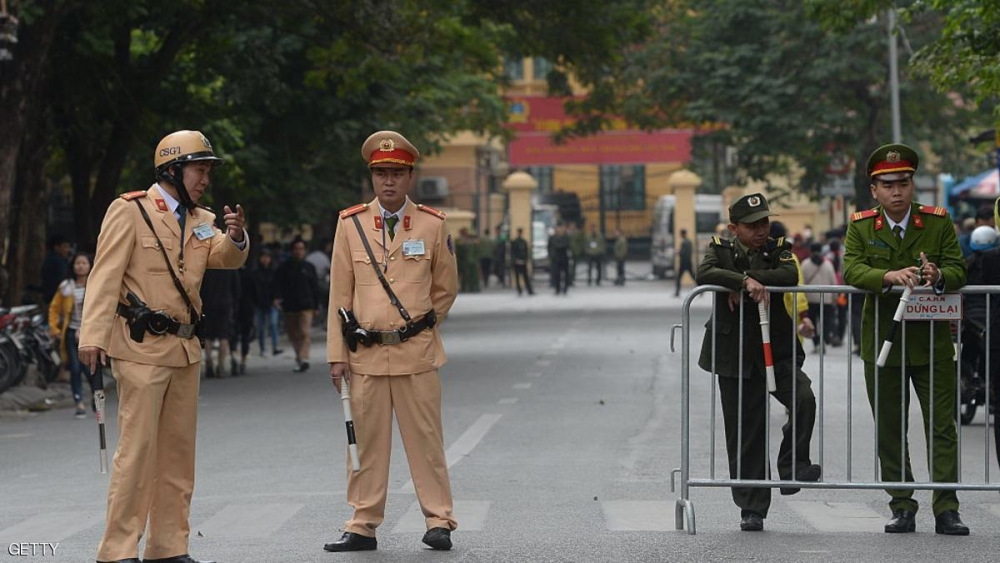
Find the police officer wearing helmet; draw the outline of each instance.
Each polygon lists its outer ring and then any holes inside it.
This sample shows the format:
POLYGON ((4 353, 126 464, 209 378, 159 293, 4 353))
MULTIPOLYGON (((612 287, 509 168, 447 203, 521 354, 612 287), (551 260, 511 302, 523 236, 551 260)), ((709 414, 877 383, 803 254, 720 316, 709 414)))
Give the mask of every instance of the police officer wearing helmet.
MULTIPOLYGON (((939 483, 957 482, 956 373, 949 322, 911 321, 905 323, 905 350, 898 338, 883 368, 876 368, 877 353, 889 331, 899 301, 898 294, 887 293, 893 286, 926 287, 938 294, 959 289, 966 284, 966 267, 952 221, 945 209, 913 203, 914 188, 913 177, 920 159, 910 146, 889 143, 873 151, 867 162, 871 193, 878 207, 853 214, 846 234, 843 276, 845 283, 867 290, 863 310, 861 351, 869 400, 878 421, 877 441, 882 481, 913 482, 913 478, 906 441, 910 385, 915 389, 923 415, 926 441, 933 444, 931 481, 939 483), (930 421, 932 397, 934 419, 930 421)), ((935 490, 932 495, 936 534, 968 535, 969 530, 958 515, 959 502, 955 490, 935 490)), ((912 490, 889 489, 892 517, 885 526, 885 533, 914 533, 918 505, 912 490)))
POLYGON ((161 140, 153 156, 157 181, 148 190, 125 193, 111 203, 102 224, 80 332, 80 360, 92 370, 114 357, 113 370, 119 396, 118 424, 120 432, 109 488, 106 527, 97 555, 98 562, 138 562, 138 543, 146 537, 144 561, 152 563, 198 563, 188 555, 190 497, 193 493, 196 422, 202 347, 197 337, 202 308, 199 290, 206 268, 237 269, 245 262, 249 247, 242 206, 224 208, 225 233, 215 227, 215 213, 198 203, 210 184, 211 171, 223 162, 214 152, 207 138, 198 131, 177 131, 161 140))
POLYGON ((454 246, 443 213, 427 206, 414 204, 407 196, 414 180, 413 167, 420 155, 416 148, 396 131, 378 131, 363 143, 362 154, 370 169, 376 200, 342 211, 336 231, 332 258, 327 351, 333 383, 340 393, 343 383, 349 383, 360 471, 348 471, 347 498, 355 513, 345 522, 342 538, 323 547, 332 552, 377 550, 376 529, 384 519, 394 414, 398 424, 427 530, 422 541, 434 549, 446 550, 452 548, 451 533, 456 527, 444 446, 441 416, 441 383, 438 370, 446 360, 438 325, 448 313, 457 295, 458 277, 454 246))

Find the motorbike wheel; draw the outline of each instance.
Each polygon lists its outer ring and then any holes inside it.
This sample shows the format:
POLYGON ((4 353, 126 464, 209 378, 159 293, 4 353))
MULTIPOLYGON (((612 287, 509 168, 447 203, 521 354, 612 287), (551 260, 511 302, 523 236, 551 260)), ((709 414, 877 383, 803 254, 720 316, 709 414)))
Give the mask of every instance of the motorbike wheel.
POLYGON ((0 345, 0 394, 17 383, 19 379, 20 368, 17 362, 17 354, 12 355, 0 345))
POLYGON ((975 369, 970 362, 963 362, 961 368, 961 384, 960 391, 961 402, 959 414, 959 418, 961 425, 969 425, 975 417, 978 407, 975 401, 976 395, 976 390, 973 383, 975 376, 975 369))

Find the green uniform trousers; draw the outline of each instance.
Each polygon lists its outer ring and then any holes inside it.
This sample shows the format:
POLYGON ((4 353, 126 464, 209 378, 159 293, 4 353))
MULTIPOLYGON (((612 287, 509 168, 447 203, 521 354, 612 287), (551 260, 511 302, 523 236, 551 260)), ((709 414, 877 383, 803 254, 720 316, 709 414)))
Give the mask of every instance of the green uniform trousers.
MULTIPOLYGON (((740 418, 739 410, 739 378, 718 377, 725 427, 730 479, 764 480, 769 478, 770 466, 769 453, 765 447, 767 430, 766 404, 769 398, 764 373, 755 373, 743 379, 742 448, 739 439, 737 422, 740 418), (741 466, 737 472, 737 459, 741 466)), ((794 431, 791 417, 782 428, 783 435, 777 461, 778 472, 782 479, 791 479, 793 465, 797 474, 810 465, 810 446, 816 415, 816 400, 811 388, 811 381, 803 371, 796 369, 794 411, 793 406, 793 377, 776 365, 776 392, 771 394, 794 415, 794 431)), ((732 494, 735 504, 741 508, 741 517, 751 512, 767 517, 772 492, 770 488, 732 487, 732 494)))
MULTIPOLYGON (((950 357, 934 363, 933 378, 929 365, 905 367, 905 375, 900 367, 878 368, 878 412, 876 418, 878 425, 878 448, 882 481, 914 482, 906 439, 908 422, 903 420, 904 411, 908 416, 910 400, 910 381, 914 387, 923 414, 925 441, 930 444, 929 434, 933 435, 933 457, 928 446, 928 461, 933 482, 957 482, 957 435, 955 414, 956 404, 956 372, 954 362, 950 357), (932 380, 933 379, 933 433, 929 428, 932 380)), ((933 494, 933 511, 936 516, 945 511, 959 509, 959 502, 955 490, 935 490, 933 494)), ((891 510, 903 509, 916 512, 919 507, 912 490, 887 489, 892 498, 889 505, 891 510)), ((868 398, 875 414, 875 363, 865 361, 865 375, 868 398)))

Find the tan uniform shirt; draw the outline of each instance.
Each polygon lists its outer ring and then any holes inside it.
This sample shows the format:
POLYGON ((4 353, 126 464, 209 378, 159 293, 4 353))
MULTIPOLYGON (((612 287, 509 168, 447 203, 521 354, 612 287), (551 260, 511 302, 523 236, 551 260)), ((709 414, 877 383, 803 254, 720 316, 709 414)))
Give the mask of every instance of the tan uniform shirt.
MULTIPOLYGON (((403 375, 421 373, 439 368, 447 361, 438 327, 424 331, 400 344, 365 347, 359 344, 357 352, 349 352, 341 331, 341 321, 336 312, 341 307, 353 311, 361 327, 370 330, 396 330, 406 325, 397 308, 392 305, 373 268, 353 218, 341 216, 336 233, 331 263, 331 283, 327 350, 329 363, 349 361, 351 372, 368 375, 403 375)), ((454 250, 445 220, 434 212, 427 212, 407 200, 403 217, 397 226, 394 239, 384 236, 376 199, 356 215, 375 256, 377 268, 385 268, 384 274, 394 292, 413 320, 419 320, 433 308, 440 326, 456 299, 458 280, 454 250), (422 253, 415 249, 422 242, 422 253)))
MULTIPOLYGON (((187 305, 173 282, 155 238, 133 201, 117 198, 110 206, 102 224, 94 266, 89 278, 79 342, 80 347, 94 346, 107 351, 109 356, 133 362, 170 367, 186 366, 201 361, 201 347, 198 338, 184 339, 171 334, 158 336, 147 333, 142 344, 131 340, 125 319, 117 315, 117 303, 126 303, 126 295, 130 290, 155 311, 162 311, 181 323, 191 322, 187 305)), ((189 298, 198 311, 202 310, 200 287, 206 268, 238 269, 245 261, 249 251, 248 242, 241 250, 228 235, 214 226, 215 214, 200 208, 187 216, 184 237, 184 269, 179 264, 181 236, 178 220, 168 208, 158 186, 154 184, 139 201, 144 206, 171 262, 171 266, 185 288, 189 298), (213 235, 200 241, 193 230, 201 225, 212 227, 213 235)))

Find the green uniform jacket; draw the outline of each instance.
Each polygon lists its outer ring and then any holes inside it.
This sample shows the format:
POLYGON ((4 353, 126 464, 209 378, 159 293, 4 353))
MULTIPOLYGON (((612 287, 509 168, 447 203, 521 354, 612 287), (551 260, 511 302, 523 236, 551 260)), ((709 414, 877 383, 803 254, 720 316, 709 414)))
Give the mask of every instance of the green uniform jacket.
MULTIPOLYGON (((762 251, 749 254, 747 248, 737 241, 731 241, 715 237, 699 267, 696 279, 698 284, 720 285, 735 291, 742 290, 744 276, 748 276, 767 286, 796 286, 799 275, 795 260, 790 251, 791 245, 783 238, 769 239, 762 251)), ((740 328, 740 309, 729 310, 727 293, 721 293, 716 296, 716 303, 713 314, 716 326, 715 373, 725 377, 739 377, 739 343, 742 330, 744 352, 743 377, 748 378, 754 373, 763 375, 765 370, 759 314, 756 303, 747 297, 744 305, 743 324, 740 328)), ((798 366, 802 365, 805 356, 798 339, 794 337, 795 328, 780 295, 774 294, 770 298, 769 317, 773 360, 776 378, 792 376, 791 361, 794 341, 798 366)), ((707 371, 712 372, 712 319, 708 320, 698 366, 707 371)))
POLYGON ((593 235, 588 235, 585 241, 585 253, 588 257, 595 258, 600 258, 604 256, 606 252, 606 245, 604 237, 600 233, 596 233, 593 235))
POLYGON ((628 241, 626 237, 622 236, 616 239, 614 245, 614 257, 618 260, 623 260, 627 257, 628 253, 628 241))
MULTIPOLYGON (((942 271, 943 281, 935 289, 938 293, 957 290, 966 284, 966 268, 951 218, 944 209, 913 204, 908 225, 902 241, 898 241, 891 230, 881 207, 853 214, 846 234, 843 275, 845 283, 880 295, 878 302, 879 313, 878 342, 875 337, 875 295, 866 296, 863 311, 861 356, 864 361, 874 362, 892 323, 892 319, 899 302, 899 293, 883 294, 883 276, 887 271, 920 265, 920 253, 924 252, 930 262, 934 263, 942 271)), ((906 365, 928 365, 930 361, 931 334, 929 321, 912 321, 905 324, 906 365)), ((937 363, 955 355, 948 322, 934 322, 934 358, 937 363)), ((889 368, 902 366, 902 335, 898 334, 886 363, 889 368)))

